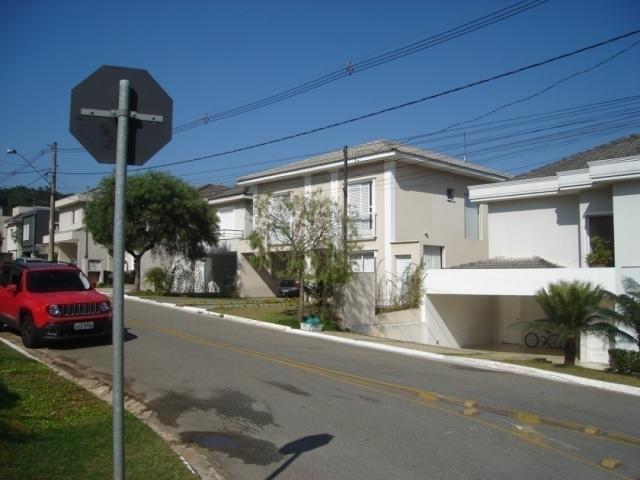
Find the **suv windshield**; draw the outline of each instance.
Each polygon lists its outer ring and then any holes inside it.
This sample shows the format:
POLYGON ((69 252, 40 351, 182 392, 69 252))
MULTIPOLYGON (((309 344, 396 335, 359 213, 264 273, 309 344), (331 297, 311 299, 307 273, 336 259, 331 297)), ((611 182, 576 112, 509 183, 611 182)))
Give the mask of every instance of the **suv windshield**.
POLYGON ((61 291, 83 291, 90 290, 90 284, 82 272, 69 270, 49 270, 45 271, 35 271, 29 272, 27 279, 27 288, 30 292, 37 293, 41 293, 61 291))

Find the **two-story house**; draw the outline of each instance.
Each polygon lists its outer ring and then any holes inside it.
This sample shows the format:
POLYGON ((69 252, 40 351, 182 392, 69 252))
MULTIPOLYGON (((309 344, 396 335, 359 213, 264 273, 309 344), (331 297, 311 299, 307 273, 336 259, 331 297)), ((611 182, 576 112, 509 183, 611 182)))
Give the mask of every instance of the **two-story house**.
POLYGON ((49 208, 37 206, 31 207, 18 206, 13 208, 12 215, 4 220, 4 226, 6 247, 5 251, 11 254, 13 258, 24 257, 41 257, 46 258, 47 255, 46 246, 43 241, 43 237, 48 233, 49 225, 49 208))
MULTIPOLYGON (((418 264, 424 259, 430 269, 488 258, 486 208, 469 202, 468 186, 482 182, 501 181, 511 177, 492 169, 389 141, 377 141, 348 149, 347 172, 349 215, 356 224, 361 250, 353 260, 361 271, 375 271, 382 303, 390 296, 397 281, 411 264, 418 264)), ((275 294, 277 275, 256 271, 248 259, 253 253, 246 239, 253 225, 253 205, 260 195, 303 194, 317 190, 321 190, 341 206, 343 195, 343 182, 345 173, 343 151, 339 150, 325 154, 241 177, 235 189, 210 195, 209 203, 217 207, 221 220, 221 231, 229 232, 220 244, 221 252, 236 258, 237 284, 240 294, 248 296, 269 296, 275 294)))
MULTIPOLYGON (((107 249, 94 241, 92 236, 84 226, 84 212, 86 204, 91 199, 91 192, 71 195, 56 201, 55 205, 58 216, 58 227, 54 236, 55 250, 59 261, 74 263, 86 274, 90 281, 99 283, 106 281, 105 275, 112 271, 113 260, 107 249)), ((49 245, 49 235, 44 235, 43 244, 49 245)), ((131 260, 129 258, 129 269, 134 268, 131 260)))
POLYGON ((209 205, 216 209, 218 216, 218 246, 212 248, 209 255, 205 260, 203 277, 209 290, 228 292, 236 289, 239 294, 243 296, 255 297, 272 295, 272 291, 264 286, 263 281, 256 281, 251 274, 247 272, 246 259, 239 252, 247 250, 247 237, 251 234, 253 227, 253 197, 247 193, 247 187, 215 185, 205 185, 199 189, 201 195, 205 198, 209 205))
MULTIPOLYGON (((547 165, 499 184, 469 186, 470 200, 488 205, 488 259, 433 273, 426 280, 427 290, 424 313, 425 342, 456 347, 495 343, 522 344, 527 328, 524 322, 544 317, 534 297, 535 292, 554 281, 575 279, 589 281, 615 293, 622 293, 621 281, 625 276, 640 281, 640 250, 637 245, 640 232, 640 135, 636 134, 588 150, 547 165), (610 243, 614 254, 613 267, 589 267, 586 258, 592 247, 592 239, 596 236, 610 243)), ((587 363, 608 363, 608 342, 592 336, 583 336, 580 343, 580 360, 587 363)))

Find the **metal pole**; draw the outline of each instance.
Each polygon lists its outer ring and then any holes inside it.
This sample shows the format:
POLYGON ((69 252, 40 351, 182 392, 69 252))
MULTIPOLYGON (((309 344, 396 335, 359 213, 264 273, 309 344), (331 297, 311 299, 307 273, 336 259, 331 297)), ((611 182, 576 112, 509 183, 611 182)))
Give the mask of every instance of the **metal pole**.
POLYGON ((348 260, 346 255, 347 249, 347 226, 348 204, 348 147, 344 145, 343 150, 344 167, 343 192, 343 220, 342 224, 343 236, 343 250, 345 265, 348 260))
POLYGON ((120 80, 119 87, 119 93, 116 162, 113 244, 114 273, 113 278, 113 414, 113 480, 124 480, 124 399, 123 395, 124 355, 123 341, 124 325, 124 237, 126 182, 129 121, 129 80, 120 80))
POLYGON ((48 260, 53 262, 54 258, 55 230, 55 203, 56 185, 57 163, 57 142, 53 142, 52 147, 52 165, 50 185, 50 197, 49 220, 49 232, 48 255, 48 260))

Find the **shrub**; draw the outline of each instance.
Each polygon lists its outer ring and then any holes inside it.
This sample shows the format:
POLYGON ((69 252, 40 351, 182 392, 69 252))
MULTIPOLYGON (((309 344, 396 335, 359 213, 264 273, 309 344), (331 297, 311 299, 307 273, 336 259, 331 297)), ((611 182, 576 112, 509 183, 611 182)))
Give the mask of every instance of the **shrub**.
POLYGON ((278 324, 290 327, 296 329, 300 329, 300 324, 297 319, 298 318, 285 318, 278 320, 278 324))
POLYGON ((586 256, 586 260, 589 266, 602 266, 609 267, 613 266, 614 259, 612 250, 610 246, 610 242, 598 236, 594 236, 591 240, 591 252, 586 256))
POLYGON ((145 278, 148 282, 152 284, 155 293, 160 294, 167 293, 170 289, 170 277, 168 271, 161 267, 154 267, 146 272, 145 278))
POLYGON ((635 372, 640 372, 640 352, 615 348, 609 350, 610 366, 610 370, 614 372, 629 375, 635 372))

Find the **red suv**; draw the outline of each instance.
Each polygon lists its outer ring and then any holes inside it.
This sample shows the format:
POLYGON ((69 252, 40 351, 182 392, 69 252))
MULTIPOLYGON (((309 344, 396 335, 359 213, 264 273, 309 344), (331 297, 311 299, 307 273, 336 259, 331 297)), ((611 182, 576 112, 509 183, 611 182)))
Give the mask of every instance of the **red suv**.
POLYGON ((75 337, 93 337, 102 336, 110 338, 112 330, 110 302, 106 296, 96 291, 81 271, 75 266, 68 264, 40 261, 19 261, 0 266, 0 323, 6 323, 20 330, 22 342, 27 348, 38 348, 44 341, 67 339, 75 337))

